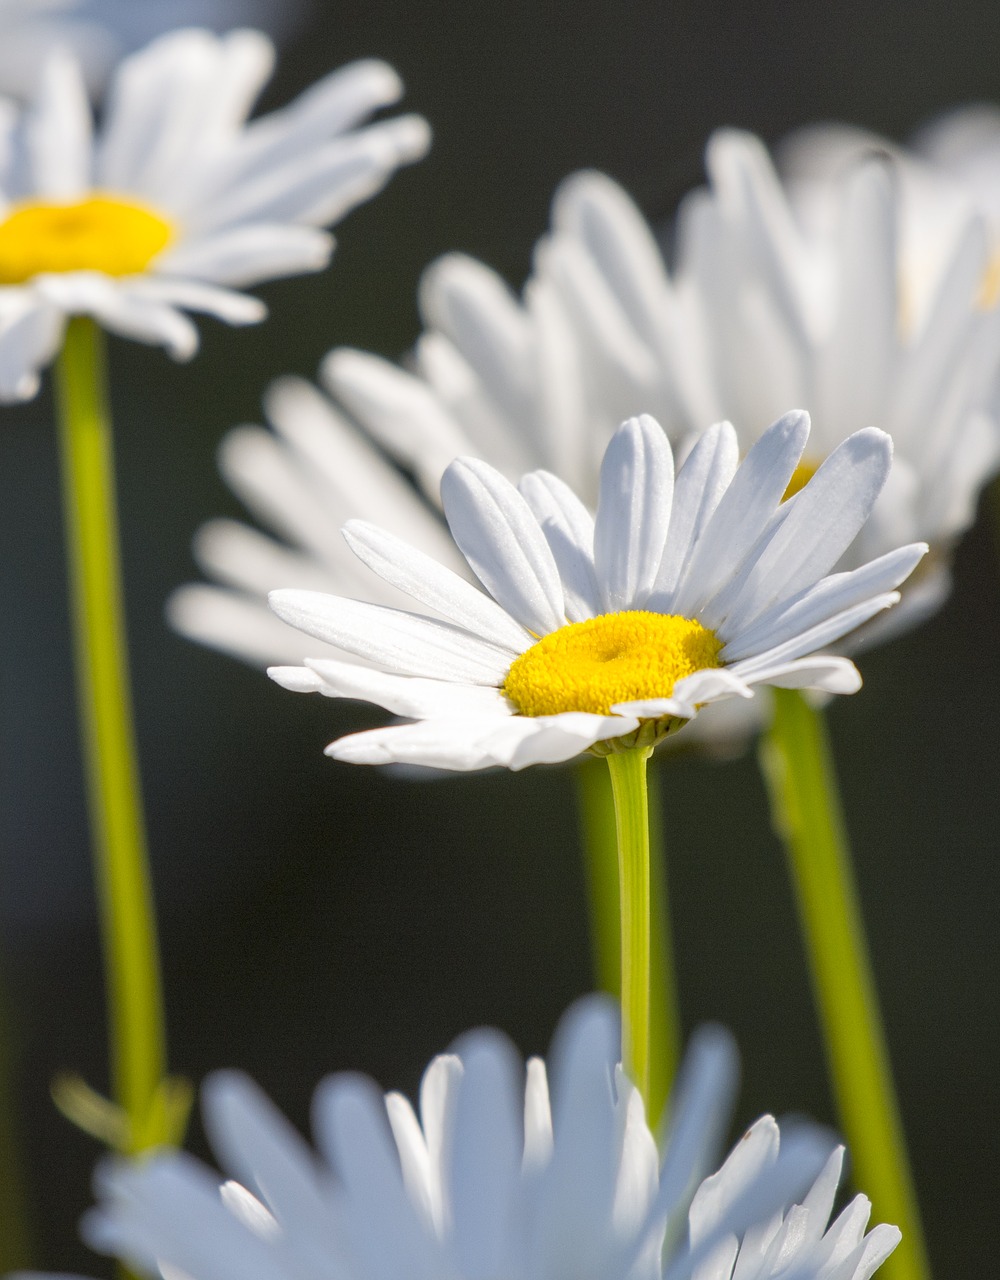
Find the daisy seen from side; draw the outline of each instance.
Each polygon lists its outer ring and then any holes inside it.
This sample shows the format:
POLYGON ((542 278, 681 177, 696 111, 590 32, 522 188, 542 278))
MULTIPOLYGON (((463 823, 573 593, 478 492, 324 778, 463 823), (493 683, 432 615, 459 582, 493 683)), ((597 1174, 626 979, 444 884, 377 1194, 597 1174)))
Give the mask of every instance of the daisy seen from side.
POLYGON ((851 661, 817 652, 898 600, 896 589, 927 551, 921 543, 899 549, 848 574, 827 575, 863 526, 889 474, 892 447, 886 435, 870 428, 847 439, 794 498, 783 501, 809 436, 809 416, 796 411, 775 422, 740 464, 735 431, 722 423, 703 433, 674 480, 673 451, 653 418, 630 419, 616 434, 604 457, 596 517, 550 472, 529 473, 517 488, 481 460, 461 459, 447 469, 441 486, 444 508, 454 540, 489 595, 376 527, 351 521, 344 534, 355 553, 376 573, 440 616, 436 618, 316 593, 289 590, 272 593, 271 605, 284 620, 367 664, 322 658, 269 673, 288 688, 367 700, 416 722, 358 733, 330 744, 328 755, 356 763, 408 762, 461 770, 562 761, 590 749, 599 753, 654 745, 712 701, 750 696, 761 683, 850 694, 861 681, 851 661))
POLYGON ((24 399, 36 394, 40 372, 60 350, 67 316, 89 316, 114 333, 166 348, 175 358, 188 359, 198 347, 197 331, 185 312, 205 312, 231 324, 249 324, 265 317, 263 303, 241 291, 256 282, 322 269, 334 245, 326 228, 380 189, 397 168, 424 155, 430 136, 424 120, 407 115, 362 126, 372 112, 397 100, 402 88, 393 69, 373 59, 336 70, 282 110, 248 121, 255 98, 271 74, 275 50, 266 35, 245 29, 219 37, 205 30, 187 29, 169 33, 119 63, 112 77, 96 131, 78 60, 63 48, 47 57, 33 101, 5 112, 0 173, 0 399, 24 399))

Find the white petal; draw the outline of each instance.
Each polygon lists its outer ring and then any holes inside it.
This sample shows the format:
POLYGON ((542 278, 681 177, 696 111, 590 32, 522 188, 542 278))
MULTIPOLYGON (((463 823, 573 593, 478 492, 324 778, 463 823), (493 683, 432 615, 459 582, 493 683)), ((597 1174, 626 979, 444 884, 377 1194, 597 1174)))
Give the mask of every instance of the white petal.
POLYGON ((489 768, 497 763, 485 743, 480 741, 485 726, 481 716, 469 720, 423 721, 407 725, 398 725, 346 736, 330 744, 324 753, 332 758, 354 764, 380 765, 393 763, 422 765, 461 772, 489 768))
POLYGON ((278 662, 293 663, 323 651, 321 643, 286 625, 271 612, 263 601, 236 592, 199 583, 177 588, 168 599, 166 611, 169 624, 184 637, 242 659, 260 668, 278 662))
POLYGON ((706 1023, 697 1029, 690 1039, 671 1100, 669 1129, 665 1145, 665 1156, 659 1179, 659 1208, 665 1219, 692 1194, 695 1187, 714 1165, 717 1151, 729 1123, 739 1081, 739 1057, 734 1039, 724 1027, 706 1023))
POLYGON ((739 448, 735 432, 731 424, 723 422, 711 426, 699 437, 679 471, 675 482, 669 528, 660 567, 648 607, 657 611, 670 612, 669 603, 693 548, 700 538, 705 526, 736 473, 739 457, 739 448))
POLYGON ((37 393, 39 386, 39 372, 55 357, 63 338, 65 319, 62 309, 47 302, 44 298, 26 290, 18 301, 17 313, 4 315, 0 320, 0 403, 29 399, 37 393))
POLYGON ((897 374, 899 317, 897 218, 891 178, 883 159, 859 165, 845 183, 843 227, 835 269, 837 278, 837 312, 832 333, 822 349, 817 371, 816 419, 852 426, 886 421, 887 392, 897 374))
POLYGON ((402 611, 320 593, 287 590, 270 593, 269 605, 284 621, 336 647, 396 673, 447 679, 477 684, 499 686, 508 672, 511 655, 449 624, 402 611))
POLYGON ((226 323, 239 326, 261 322, 267 316, 267 309, 259 299, 211 284, 189 279, 172 278, 157 275, 130 281, 127 291, 132 299, 144 300, 212 315, 226 323))
POLYGON ((778 507, 804 448, 809 432, 809 415, 794 410, 780 419, 769 428, 749 451, 705 526, 701 537, 691 552, 686 569, 676 591, 673 608, 683 616, 694 617, 734 574, 768 524, 778 507))
POLYGON ((538 763, 559 763, 580 754, 596 742, 626 734, 638 727, 638 720, 625 717, 605 717, 583 713, 565 713, 557 716, 532 718, 516 716, 426 721, 350 735, 331 744, 325 751, 330 757, 358 764, 412 763, 460 771, 474 770, 499 765, 516 770, 538 763))
POLYGON ((706 624, 718 630, 723 640, 737 634, 775 601, 795 595, 827 574, 856 536, 869 515, 890 471, 892 450, 888 435, 872 427, 849 436, 827 459, 799 494, 783 523, 747 573, 735 598, 722 605, 721 600, 712 604, 706 624))
POLYGON ((594 519, 570 488, 555 476, 545 471, 535 471, 522 478, 519 488, 539 524, 552 552, 563 587, 567 619, 577 621, 595 616, 602 611, 593 563, 594 519))
POLYGON ((618 714, 652 718, 668 716, 692 717, 700 704, 728 696, 753 697, 753 691, 740 679, 727 669, 704 669, 676 682, 672 696, 667 698, 640 700, 616 705, 611 709, 618 714))
MULTIPOLYGON (((277 433, 291 446, 305 475, 313 480, 321 501, 338 527, 358 514, 397 534, 457 572, 470 573, 438 513, 396 469, 366 435, 344 417, 314 386, 302 379, 284 377, 271 384, 265 395, 265 407, 277 433)), ((339 532, 334 541, 337 554, 345 549, 339 532)))
POLYGON ((80 1228, 90 1246, 100 1252, 114 1253, 154 1275, 160 1262, 167 1262, 191 1276, 210 1276, 215 1280, 240 1280, 251 1274, 263 1280, 286 1280, 287 1272, 271 1245, 246 1227, 225 1206, 219 1195, 219 1182, 186 1153, 155 1154, 147 1163, 136 1166, 101 1166, 96 1176, 97 1190, 106 1207, 87 1214, 80 1228))
POLYGON ((475 573, 500 606, 537 637, 562 627, 565 621, 563 591, 555 561, 542 533, 525 500, 510 483, 486 463, 466 458, 452 463, 441 480, 442 501, 453 537, 475 573))
POLYGON ((430 1280, 440 1272, 441 1254, 429 1237, 404 1187, 397 1153, 387 1121, 384 1100, 372 1082, 360 1076, 343 1074, 326 1078, 317 1088, 313 1102, 313 1126, 317 1144, 342 1183, 348 1196, 346 1219, 352 1254, 357 1255, 363 1271, 374 1280, 392 1280, 404 1266, 419 1280, 430 1280))
POLYGON ((825 655, 817 655, 761 667, 746 678, 753 684, 765 684, 785 688, 804 688, 820 690, 834 694, 853 694, 861 688, 862 682, 860 674, 852 662, 847 658, 825 655))
POLYGON ((604 607, 607 612, 642 608, 656 580, 670 519, 673 485, 673 456, 665 435, 655 419, 645 415, 628 420, 616 433, 606 451, 601 469, 600 490, 594 537, 594 564, 604 607))
POLYGON ((441 614, 450 621, 491 643, 509 649, 515 654, 521 653, 533 643, 532 637, 489 597, 453 572, 386 531, 360 520, 351 520, 344 526, 343 535, 349 546, 364 563, 383 579, 421 604, 441 614))
POLYGON ((437 1233, 439 1220, 435 1212, 435 1193, 433 1171, 426 1141, 412 1106, 407 1098, 393 1091, 385 1096, 385 1107, 399 1156, 402 1175, 408 1198, 423 1216, 428 1230, 437 1233))
POLYGON ((850 572, 836 574, 822 579, 790 600, 786 600, 766 611, 725 645, 721 655, 728 664, 766 648, 771 648, 820 623, 825 618, 861 603, 866 599, 896 588, 907 578, 928 550, 926 542, 901 548, 850 572))
POLYGON ((42 71, 37 102, 27 119, 27 141, 30 157, 33 190, 37 198, 60 201, 78 199, 91 185, 91 110, 79 63, 65 48, 57 48, 47 57, 42 71))
POLYGON ((186 360, 194 354, 198 345, 197 330, 188 319, 172 307, 143 297, 130 291, 127 277, 120 281, 113 281, 102 273, 82 271, 38 276, 34 282, 34 289, 49 303, 62 309, 68 314, 90 314, 107 328, 125 337, 166 347, 170 355, 179 360, 186 360))
POLYGON ((299 693, 325 693, 326 683, 317 672, 307 666, 278 665, 267 667, 267 675, 284 689, 299 693))
POLYGON ((329 263, 334 242, 327 232, 311 227, 259 223, 229 228, 214 235, 199 236, 181 240, 158 257, 156 265, 159 273, 203 280, 207 282, 239 288, 259 282, 322 269, 329 263))
POLYGON ((790 661, 822 649, 858 627, 882 610, 896 604, 900 597, 896 591, 876 596, 830 617, 779 645, 766 649, 751 657, 737 662, 728 670, 745 681, 755 680, 757 672, 776 664, 790 661))
POLYGON ((461 1058, 464 1070, 454 1114, 448 1176, 448 1195, 452 1216, 452 1246, 458 1273, 472 1280, 492 1280, 494 1276, 511 1274, 516 1255, 512 1247, 517 1236, 515 1213, 523 1149, 523 1125, 520 1092, 520 1065, 512 1045, 497 1032, 479 1031, 463 1038, 453 1049, 461 1058))
POLYGON ((498 275, 474 259, 460 254, 448 254, 431 265, 421 277, 419 299, 421 313, 429 327, 441 330, 478 375, 487 394, 507 419, 518 424, 531 419, 533 353, 531 332, 526 315, 504 281, 498 275))
POLYGON ((322 1221, 326 1214, 325 1198, 312 1153, 297 1132, 257 1085, 241 1072, 226 1071, 210 1075, 203 1086, 204 1118, 212 1145, 226 1168, 264 1201, 287 1234, 311 1234, 315 1220, 322 1221))
POLYGON ((522 1177, 527 1178, 546 1167, 552 1157, 553 1145, 552 1118, 546 1068, 543 1060, 537 1057, 529 1059, 526 1065, 525 1099, 524 1104, 524 1147, 522 1163, 522 1177))
MULTIPOLYGON (((460 718, 481 715, 495 716, 514 713, 509 703, 498 690, 480 685, 464 685, 446 681, 394 675, 331 659, 308 659, 305 669, 320 680, 319 691, 329 696, 349 698, 371 702, 397 715, 418 719, 460 718)), ((279 668, 269 668, 268 675, 286 688, 296 687, 296 691, 314 691, 301 668, 279 668)))
POLYGON ((560 1023, 550 1056, 554 1105, 553 1126, 556 1139, 552 1160, 539 1181, 537 1191, 539 1238, 537 1246, 539 1275, 593 1275, 601 1257, 594 1252, 607 1250, 606 1236, 614 1202, 618 1167, 616 1155, 618 1125, 613 1096, 613 1072, 620 1055, 620 1036, 616 1014, 603 1000, 593 999, 573 1005, 560 1023))
POLYGON ((379 358, 360 351, 341 347, 329 353, 322 366, 322 377, 331 390, 384 447, 394 456, 413 467, 425 488, 436 497, 443 471, 454 458, 468 449, 468 442, 461 429, 423 381, 379 358))

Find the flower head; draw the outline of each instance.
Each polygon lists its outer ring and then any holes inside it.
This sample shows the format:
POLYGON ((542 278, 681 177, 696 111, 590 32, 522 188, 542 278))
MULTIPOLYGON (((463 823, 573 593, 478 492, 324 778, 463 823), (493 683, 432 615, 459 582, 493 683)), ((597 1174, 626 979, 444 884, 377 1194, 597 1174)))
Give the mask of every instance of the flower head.
POLYGON ((94 1246, 146 1271, 176 1270, 196 1280, 265 1280, 326 1275, 345 1280, 508 1280, 657 1280, 661 1277, 729 1280, 738 1254, 741 1275, 865 1280, 898 1242, 899 1232, 885 1225, 863 1235, 870 1205, 860 1195, 827 1230, 842 1157, 811 1131, 783 1139, 770 1116, 756 1122, 719 1171, 697 1186, 713 1163, 735 1079, 733 1049, 724 1031, 708 1028, 699 1033, 688 1055, 662 1164, 637 1092, 617 1067, 615 1015, 604 1002, 578 1004, 565 1018, 548 1065, 534 1058, 523 1068, 510 1043, 492 1031, 473 1032, 428 1066, 421 1086, 419 1116, 400 1093, 382 1096, 371 1081, 354 1075, 331 1077, 320 1085, 314 1100, 314 1131, 321 1158, 317 1159, 249 1079, 230 1072, 209 1079, 203 1095, 206 1126, 217 1154, 234 1180, 223 1183, 183 1153, 168 1152, 138 1163, 106 1165, 98 1178, 99 1206, 85 1219, 85 1233, 94 1246))
POLYGON ((355 660, 320 659, 269 673, 287 688, 369 700, 417 722, 357 734, 330 744, 328 755, 356 763, 411 763, 461 770, 562 761, 583 752, 655 744, 711 702, 735 696, 749 698, 760 683, 854 693, 861 680, 851 661, 816 653, 899 599, 895 589, 927 551, 923 543, 905 547, 851 572, 825 577, 865 523, 890 471, 889 438, 873 428, 857 433, 836 449, 799 492, 786 496, 809 436, 808 415, 794 411, 773 424, 739 465, 736 435, 727 423, 704 431, 674 481, 673 452, 657 423, 649 417, 628 420, 615 435, 602 463, 596 519, 566 485, 546 471, 528 473, 517 488, 481 460, 458 459, 442 480, 442 502, 456 544, 489 595, 381 528, 350 521, 343 532, 353 551, 371 570, 434 613, 435 617, 307 591, 272 592, 271 605, 283 619, 355 660))
MULTIPOLYGON (((563 182, 554 201, 550 232, 537 245, 533 272, 519 297, 488 267, 462 254, 448 254, 427 268, 418 295, 424 327, 407 369, 365 352, 342 348, 329 353, 320 376, 335 404, 299 384, 293 396, 284 384, 270 401, 276 434, 233 432, 222 453, 223 474, 256 515, 292 546, 281 546, 244 527, 215 522, 198 537, 198 556, 207 573, 223 585, 184 588, 171 605, 176 626, 192 637, 259 662, 269 649, 275 662, 299 660, 301 641, 265 618, 260 605, 264 589, 285 583, 348 594, 359 593, 350 563, 319 514, 327 503, 340 514, 384 522, 364 501, 398 486, 377 448, 368 452, 369 482, 353 501, 331 467, 314 464, 349 432, 345 411, 415 476, 426 494, 427 510, 401 502, 392 528, 427 551, 441 536, 434 517, 442 472, 457 455, 479 456, 512 479, 540 466, 557 475, 593 506, 601 458, 615 426, 632 413, 651 411, 681 451, 708 421, 731 420, 743 455, 788 403, 808 406, 815 426, 795 483, 803 481, 849 434, 870 424, 889 430, 896 446, 893 473, 858 540, 838 568, 849 570, 914 538, 929 542, 932 553, 904 588, 901 606, 844 639, 848 650, 918 623, 947 595, 951 547, 972 518, 980 488, 998 465, 1000 440, 992 399, 1000 354, 1000 310, 981 306, 982 279, 993 251, 970 199, 955 202, 953 181, 926 167, 916 183, 883 153, 838 169, 825 186, 823 218, 808 217, 800 178, 784 186, 758 139, 728 130, 712 137, 707 154, 710 184, 683 202, 671 266, 628 194, 603 174, 579 173, 563 182), (918 250, 933 243, 936 264, 930 274, 917 267, 918 250), (284 488, 259 484, 266 460, 270 474, 281 473, 284 488)), ((697 724, 700 734, 726 741, 750 727, 756 716, 722 716, 714 710, 697 724)), ((392 603, 382 583, 370 600, 392 603)))
POLYGON ((207 312, 235 325, 258 321, 266 313, 261 302, 238 291, 252 283, 323 268, 333 247, 325 227, 380 189, 398 166, 421 157, 429 143, 426 123, 412 115, 356 128, 370 112, 399 98, 400 80, 385 63, 363 60, 333 73, 284 110, 247 122, 249 110, 272 68, 273 45, 258 32, 237 31, 223 37, 195 29, 172 32, 122 62, 114 73, 96 136, 78 61, 63 49, 46 61, 34 101, 9 119, 0 159, 0 399, 29 398, 37 389, 39 372, 59 348, 67 315, 88 314, 115 333, 164 346, 177 358, 189 358, 197 348, 197 332, 184 310, 207 312))

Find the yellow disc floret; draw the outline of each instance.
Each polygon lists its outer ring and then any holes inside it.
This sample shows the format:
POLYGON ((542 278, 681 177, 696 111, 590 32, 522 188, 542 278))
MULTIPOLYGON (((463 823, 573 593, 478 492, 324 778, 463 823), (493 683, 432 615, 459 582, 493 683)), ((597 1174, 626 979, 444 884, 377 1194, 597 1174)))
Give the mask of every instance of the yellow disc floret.
POLYGON ((506 677, 502 690, 524 716, 539 716, 574 711, 609 714, 612 705, 639 700, 670 697, 677 681, 701 669, 718 667, 722 642, 710 631, 693 619, 644 611, 626 611, 569 624, 544 637, 515 660, 506 677))
POLYGON ((0 284, 21 284, 40 274, 91 271, 117 277, 142 273, 175 236, 171 223, 152 210, 134 202, 97 193, 79 201, 63 203, 26 202, 12 205, 0 225, 0 284))

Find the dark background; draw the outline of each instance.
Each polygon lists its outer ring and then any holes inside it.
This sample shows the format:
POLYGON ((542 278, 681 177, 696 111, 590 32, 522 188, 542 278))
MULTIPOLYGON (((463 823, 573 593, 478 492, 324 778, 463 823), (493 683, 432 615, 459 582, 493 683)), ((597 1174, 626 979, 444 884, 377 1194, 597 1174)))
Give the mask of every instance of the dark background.
MULTIPOLYGON (((311 376, 325 350, 341 341, 396 356, 418 335, 414 291, 420 268, 445 249, 469 250, 521 285, 556 183, 578 166, 602 167, 628 187, 651 218, 668 218, 682 192, 700 181, 704 139, 719 124, 749 127, 771 142, 803 122, 839 117, 901 137, 933 113, 961 101, 1000 96, 1000 11, 994 3, 604 3, 371 3, 316 6, 285 54, 264 106, 278 105, 334 65, 371 53, 392 61, 436 132, 432 156, 342 223, 330 272, 261 289, 272 318, 250 332, 202 323, 203 351, 185 368, 142 346, 111 343, 130 632, 139 732, 161 921, 173 1068, 196 1079, 221 1064, 248 1068, 301 1127, 307 1124, 309 1092, 326 1070, 357 1067, 412 1093, 424 1064, 458 1032, 483 1021, 505 1027, 525 1052, 543 1052, 561 1010, 590 984, 586 922, 568 770, 545 768, 417 785, 325 760, 323 744, 372 718, 363 708, 289 695, 252 670, 174 637, 161 622, 164 597, 194 573, 187 545, 200 520, 239 509, 214 471, 214 448, 227 426, 254 418, 268 378, 291 370, 311 376)), ((865 692, 837 703, 830 715, 876 967, 937 1274, 977 1277, 996 1224, 995 1120, 1000 1042, 995 940, 1000 896, 995 862, 1000 575, 987 511, 958 552, 956 591, 946 611, 920 631, 862 659, 865 692)), ((0 444, 0 593, 6 618, 0 686, 0 924, 9 1008, 8 1044, 23 1105, 21 1132, 40 1268, 108 1273, 76 1240, 75 1222, 87 1203, 95 1144, 57 1116, 47 1096, 52 1074, 69 1066, 104 1087, 104 1016, 75 719, 49 387, 31 406, 4 410, 0 444)), ((719 1017, 737 1032, 745 1057, 740 1123, 767 1109, 833 1116, 791 901, 753 756, 726 765, 661 761, 684 1024, 719 1017)))

